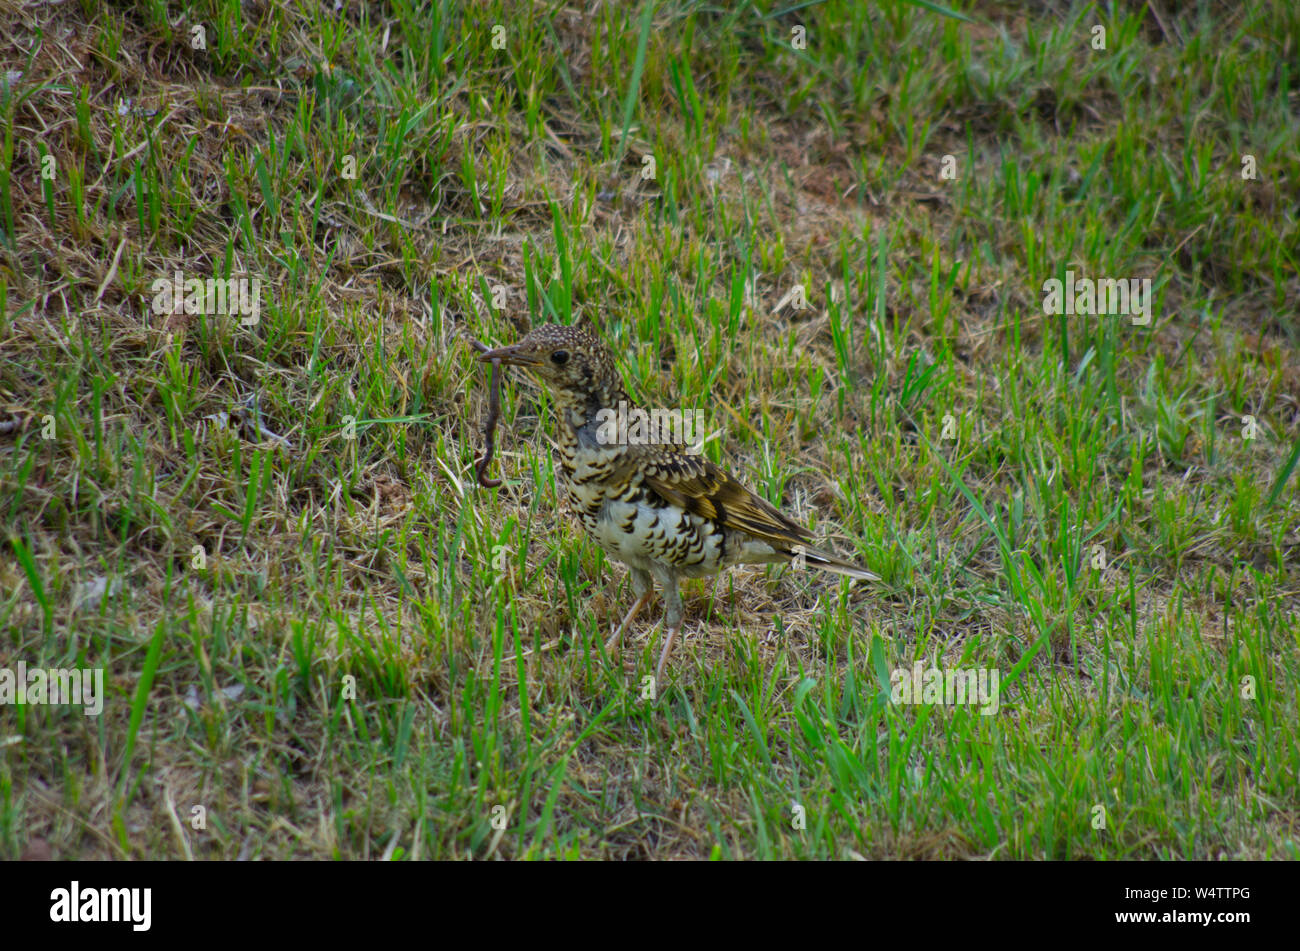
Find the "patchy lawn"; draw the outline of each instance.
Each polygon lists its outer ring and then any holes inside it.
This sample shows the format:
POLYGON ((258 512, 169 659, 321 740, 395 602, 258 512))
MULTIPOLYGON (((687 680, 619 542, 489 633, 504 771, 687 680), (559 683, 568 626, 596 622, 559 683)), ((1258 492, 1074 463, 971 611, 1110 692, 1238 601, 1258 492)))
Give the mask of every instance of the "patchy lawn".
POLYGON ((1300 117, 1300 9, 1288 2, 1173 4, 954 4, 961 17, 910 3, 696 4, 567 3, 19 2, 0 10, 0 507, 0 673, 52 669, 102 671, 102 708, 10 700, 0 705, 0 857, 111 858, 1300 858, 1300 472, 1300 117), (688 618, 665 684, 644 690, 662 633, 660 600, 632 627, 629 671, 600 646, 633 599, 626 572, 585 539, 556 486, 549 395, 520 372, 505 373, 494 490, 476 485, 488 380, 466 339, 507 344, 541 322, 590 322, 614 349, 629 389, 647 405, 703 409, 711 436, 704 452, 884 581, 870 586, 795 568, 748 568, 684 585, 688 618), (997 684, 996 703, 954 703, 923 688, 954 673, 997 684))

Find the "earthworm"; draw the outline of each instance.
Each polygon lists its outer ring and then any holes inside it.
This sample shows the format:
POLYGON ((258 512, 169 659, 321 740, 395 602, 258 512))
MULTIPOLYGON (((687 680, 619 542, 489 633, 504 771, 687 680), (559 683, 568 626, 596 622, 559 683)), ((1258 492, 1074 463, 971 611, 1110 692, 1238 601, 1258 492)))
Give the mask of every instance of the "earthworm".
MULTIPOLYGON (((492 488, 503 484, 501 479, 492 479, 487 477, 486 473, 494 454, 494 435, 500 412, 500 359, 492 359, 491 364, 488 413, 484 426, 485 448, 483 456, 476 460, 476 475, 481 486, 492 488)), ((470 344, 480 353, 488 352, 490 348, 475 339, 470 338, 470 344)))

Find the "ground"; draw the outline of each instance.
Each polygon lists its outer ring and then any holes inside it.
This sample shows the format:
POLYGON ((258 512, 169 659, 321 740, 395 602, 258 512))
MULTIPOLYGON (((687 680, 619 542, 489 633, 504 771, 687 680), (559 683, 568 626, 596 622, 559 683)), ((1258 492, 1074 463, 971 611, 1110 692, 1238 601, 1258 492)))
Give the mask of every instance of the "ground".
POLYGON ((1300 488, 1300 227, 1300 8, 1290 3, 672 3, 32 2, 0 8, 0 507, 0 668, 102 670, 104 709, 10 701, 0 707, 0 858, 1300 858, 1300 488), (547 393, 518 370, 505 373, 493 490, 474 480, 489 388, 467 338, 505 345, 544 321, 587 322, 612 346, 629 389, 647 406, 704 410, 708 455, 883 581, 869 585, 794 567, 751 568, 685 584, 686 627, 664 684, 647 685, 662 634, 658 600, 632 629, 629 670, 600 647, 633 598, 625 569, 605 559, 568 516, 548 447, 555 423, 547 393), (1147 312, 1056 313, 1049 282, 1151 281, 1147 312), (998 677, 997 709, 933 695, 902 702, 929 671, 998 677), (234 313, 183 287, 191 279, 241 279, 255 306, 234 313))

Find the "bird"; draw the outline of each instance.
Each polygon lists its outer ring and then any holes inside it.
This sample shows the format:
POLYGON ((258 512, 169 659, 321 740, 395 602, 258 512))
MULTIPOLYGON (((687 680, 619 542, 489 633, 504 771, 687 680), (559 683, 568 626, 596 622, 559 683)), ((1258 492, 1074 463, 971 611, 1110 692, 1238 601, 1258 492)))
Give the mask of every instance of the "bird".
POLYGON ((480 353, 479 361, 523 368, 536 376, 551 391, 558 427, 556 446, 568 498, 587 536, 612 559, 628 567, 636 601, 605 643, 606 653, 617 657, 625 632, 650 599, 657 581, 664 595, 666 638, 656 667, 655 684, 663 683, 663 673, 685 616, 679 580, 712 575, 734 565, 799 562, 858 580, 880 582, 880 577, 823 549, 811 547, 812 533, 750 490, 719 465, 679 443, 656 444, 615 434, 609 423, 613 412, 634 413, 611 350, 589 326, 548 323, 530 330, 519 342, 480 353))

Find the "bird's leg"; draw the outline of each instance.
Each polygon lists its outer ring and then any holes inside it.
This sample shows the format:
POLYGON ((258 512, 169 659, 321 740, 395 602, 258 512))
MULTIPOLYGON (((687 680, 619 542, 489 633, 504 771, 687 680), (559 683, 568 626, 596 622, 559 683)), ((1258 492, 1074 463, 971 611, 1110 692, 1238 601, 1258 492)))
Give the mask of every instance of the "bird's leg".
POLYGON ((664 670, 676 638, 681 628, 684 614, 684 607, 678 585, 677 579, 673 577, 665 580, 663 587, 666 610, 665 616, 666 638, 656 669, 655 680, 656 684, 662 684, 664 670))
POLYGON ((621 623, 606 642, 605 647, 606 652, 614 656, 621 645, 623 635, 625 631, 654 592, 649 574, 643 570, 632 569, 632 578, 634 591, 637 595, 637 599, 630 610, 621 623))
POLYGON ((615 657, 620 646, 624 632, 651 596, 648 590, 637 599, 623 620, 614 631, 605 644, 605 651, 615 657))
POLYGON ((667 638, 656 668, 656 684, 661 684, 663 680, 663 672, 680 627, 674 627, 667 630, 667 638))

